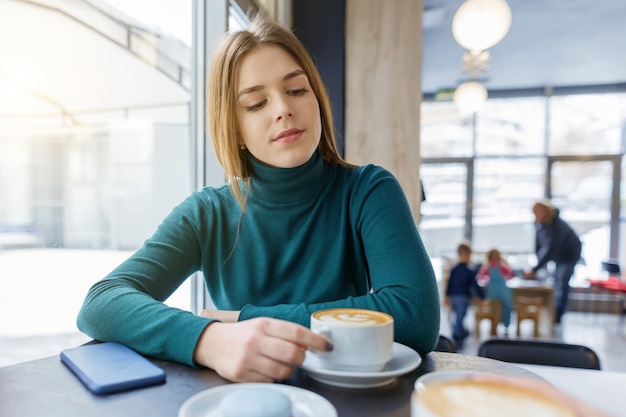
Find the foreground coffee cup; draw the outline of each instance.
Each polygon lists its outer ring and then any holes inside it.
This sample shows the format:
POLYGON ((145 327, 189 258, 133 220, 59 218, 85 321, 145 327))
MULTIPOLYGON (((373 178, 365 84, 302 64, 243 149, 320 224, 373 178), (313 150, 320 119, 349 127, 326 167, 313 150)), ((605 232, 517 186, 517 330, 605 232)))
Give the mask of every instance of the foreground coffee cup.
POLYGON ((393 318, 389 314, 371 310, 352 308, 334 308, 314 312, 311 316, 310 323, 311 330, 326 337, 333 345, 333 352, 313 352, 318 359, 320 367, 338 371, 365 372, 382 371, 385 365, 393 357, 394 325, 393 318))
MULTIPOLYGON (((575 413, 565 404, 556 397, 548 394, 540 389, 534 389, 519 383, 512 377, 506 377, 470 371, 440 371, 424 375, 415 382, 415 389, 411 398, 411 417, 498 417, 502 416, 511 417, 546 416, 561 417, 575 417, 575 413)), ((538 380, 536 384, 544 384, 544 381, 538 380)))

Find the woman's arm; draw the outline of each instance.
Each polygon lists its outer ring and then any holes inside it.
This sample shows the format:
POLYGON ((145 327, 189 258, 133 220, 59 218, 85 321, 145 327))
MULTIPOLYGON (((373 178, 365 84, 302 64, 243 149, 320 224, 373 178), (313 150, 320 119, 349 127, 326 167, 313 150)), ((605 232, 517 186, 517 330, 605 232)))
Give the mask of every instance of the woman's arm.
POLYGON ((162 359, 178 361, 191 366, 208 366, 222 376, 233 381, 268 382, 288 377, 294 365, 301 365, 307 349, 327 350, 331 348, 326 339, 297 324, 275 319, 258 319, 237 323, 239 311, 203 311, 199 317, 189 312, 169 307, 162 303, 187 277, 199 268, 201 255, 196 230, 199 223, 197 219, 189 220, 190 208, 196 206, 189 201, 187 205, 180 206, 169 215, 154 235, 134 254, 105 278, 91 287, 78 318, 78 327, 91 337, 103 341, 119 341, 144 354, 162 359))
POLYGON ((102 341, 116 341, 127 345, 144 354, 164 359, 173 360, 193 365, 193 351, 197 340, 211 321, 187 311, 169 307, 163 303, 189 276, 198 270, 200 263, 199 247, 194 227, 185 214, 185 208, 191 203, 187 202, 174 209, 159 227, 153 236, 136 252, 103 279, 92 286, 87 295, 77 319, 78 328, 89 336, 102 341))

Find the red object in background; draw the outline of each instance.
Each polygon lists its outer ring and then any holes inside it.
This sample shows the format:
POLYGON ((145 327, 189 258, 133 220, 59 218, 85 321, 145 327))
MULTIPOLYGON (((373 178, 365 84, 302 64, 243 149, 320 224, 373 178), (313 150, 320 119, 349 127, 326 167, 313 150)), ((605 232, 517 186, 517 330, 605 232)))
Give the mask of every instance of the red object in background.
POLYGON ((611 276, 606 279, 587 279, 592 286, 601 288, 612 291, 626 293, 626 282, 622 282, 618 277, 611 276))

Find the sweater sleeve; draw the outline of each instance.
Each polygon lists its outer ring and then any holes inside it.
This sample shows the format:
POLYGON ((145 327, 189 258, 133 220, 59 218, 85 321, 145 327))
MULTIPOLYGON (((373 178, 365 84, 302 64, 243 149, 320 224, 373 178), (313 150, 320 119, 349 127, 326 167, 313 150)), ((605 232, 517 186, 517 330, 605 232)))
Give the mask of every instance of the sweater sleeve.
POLYGON ((445 296, 450 296, 452 292, 455 277, 456 267, 455 265, 450 271, 448 279, 446 285, 445 296))
POLYGON ((554 250, 552 233, 548 226, 544 225, 538 229, 536 235, 536 248, 537 264, 531 269, 535 272, 542 268, 546 266, 551 257, 552 253, 554 250))
POLYGON ((506 279, 510 279, 514 277, 515 275, 513 271, 508 264, 507 264, 503 262, 500 266, 500 271, 504 278, 506 279))
POLYGON ((127 345, 143 354, 161 359, 172 360, 193 366, 193 352, 198 339, 210 320, 179 309, 169 307, 162 302, 192 274, 198 270, 200 257, 199 248, 193 224, 185 214, 183 203, 172 212, 138 251, 90 289, 77 318, 78 328, 89 336, 101 341, 116 341, 127 345))
POLYGON ((485 295, 483 289, 479 284, 477 280, 477 278, 478 268, 477 268, 473 270, 474 274, 471 277, 470 291, 472 295, 480 299, 485 299, 485 295))
POLYGON ((396 341, 409 346, 424 354, 430 352, 436 344, 440 325, 440 309, 437 285, 432 265, 416 227, 411 210, 399 183, 388 171, 381 169, 370 169, 367 183, 360 185, 361 193, 351 201, 352 224, 360 236, 362 249, 367 263, 371 287, 369 293, 318 304, 288 304, 266 307, 247 305, 241 311, 240 320, 261 316, 282 318, 309 326, 309 315, 316 310, 337 307, 354 307, 387 312, 394 317, 396 341))
POLYGON ((484 265, 481 265, 477 273, 477 280, 484 285, 485 284, 489 281, 489 276, 488 269, 489 271, 488 265, 482 264, 484 265))

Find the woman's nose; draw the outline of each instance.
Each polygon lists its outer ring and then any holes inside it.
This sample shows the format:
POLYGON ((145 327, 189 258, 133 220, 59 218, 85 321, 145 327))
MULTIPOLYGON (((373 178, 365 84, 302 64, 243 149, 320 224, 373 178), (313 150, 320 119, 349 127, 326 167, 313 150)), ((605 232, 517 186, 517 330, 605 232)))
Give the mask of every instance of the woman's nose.
POLYGON ((276 100, 276 109, 275 118, 277 121, 281 120, 286 117, 290 117, 293 116, 293 111, 288 101, 283 98, 280 98, 276 100))

